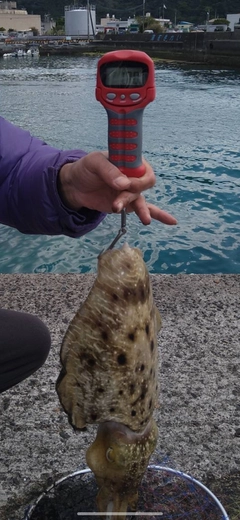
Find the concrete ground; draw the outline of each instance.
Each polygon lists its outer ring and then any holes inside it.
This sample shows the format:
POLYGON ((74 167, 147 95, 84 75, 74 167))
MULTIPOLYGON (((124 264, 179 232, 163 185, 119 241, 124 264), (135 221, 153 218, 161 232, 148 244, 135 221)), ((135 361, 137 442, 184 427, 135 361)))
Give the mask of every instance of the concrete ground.
MULTIPOLYGON (((174 276, 152 275, 155 300, 163 318, 163 327, 159 337, 160 360, 159 379, 161 383, 160 405, 155 414, 159 429, 158 447, 151 461, 160 463, 168 457, 169 464, 205 482, 209 474, 218 476, 240 470, 240 358, 239 354, 240 334, 240 275, 213 276, 181 275, 174 276)), ((59 372, 59 350, 62 338, 70 321, 79 306, 85 299, 94 279, 94 275, 0 275, 0 293, 1 307, 27 311, 36 314, 48 324, 52 337, 52 351, 44 367, 27 380, 0 396, 0 447, 0 520, 22 520, 27 505, 33 501, 45 488, 59 477, 85 466, 85 451, 94 437, 95 431, 93 427, 82 433, 76 433, 72 430, 60 405, 55 390, 55 382, 59 372)))

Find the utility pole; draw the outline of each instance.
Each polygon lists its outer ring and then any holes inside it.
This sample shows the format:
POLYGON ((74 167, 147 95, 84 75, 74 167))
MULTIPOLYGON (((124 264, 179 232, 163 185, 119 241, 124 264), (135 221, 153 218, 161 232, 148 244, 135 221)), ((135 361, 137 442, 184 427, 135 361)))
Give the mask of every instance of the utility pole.
POLYGON ((143 32, 144 32, 145 18, 145 0, 143 0, 143 32))
POLYGON ((207 13, 206 28, 207 32, 208 30, 209 20, 210 14, 208 11, 207 13))
POLYGON ((89 0, 87 0, 87 28, 88 42, 90 38, 89 23, 89 19, 90 11, 89 0))

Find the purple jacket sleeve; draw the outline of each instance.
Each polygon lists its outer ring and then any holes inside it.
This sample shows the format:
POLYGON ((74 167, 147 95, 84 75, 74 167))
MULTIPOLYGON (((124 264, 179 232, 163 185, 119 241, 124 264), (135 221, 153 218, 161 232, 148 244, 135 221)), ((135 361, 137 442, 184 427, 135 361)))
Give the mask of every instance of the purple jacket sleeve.
POLYGON ((62 202, 57 189, 57 178, 59 170, 64 164, 75 161, 84 156, 85 152, 80 150, 62 151, 48 145, 42 141, 31 136, 28 132, 13 125, 0 117, 0 223, 14 227, 23 233, 54 235, 62 234, 73 237, 79 237, 95 228, 103 219, 105 214, 82 207, 79 212, 67 208, 62 202))

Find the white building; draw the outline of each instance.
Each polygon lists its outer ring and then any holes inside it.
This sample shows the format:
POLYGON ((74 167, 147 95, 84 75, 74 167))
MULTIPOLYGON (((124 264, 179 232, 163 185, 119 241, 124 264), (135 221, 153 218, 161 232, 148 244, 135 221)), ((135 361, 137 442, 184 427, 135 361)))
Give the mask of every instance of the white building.
POLYGON ((230 31, 234 31, 234 26, 235 24, 239 24, 240 22, 240 13, 236 13, 238 14, 227 14, 227 20, 230 22, 229 27, 232 30, 230 31))
POLYGON ((137 22, 135 18, 129 18, 126 20, 120 20, 115 17, 115 15, 110 16, 108 13, 105 18, 101 18, 101 20, 100 25, 96 25, 97 31, 98 32, 102 32, 106 33, 111 32, 119 33, 124 32, 128 30, 132 24, 134 24, 138 25, 137 22))
POLYGON ((11 29, 17 32, 21 31, 22 32, 29 32, 34 26, 38 31, 41 35, 41 19, 40 15, 29 15, 26 10, 19 10, 15 7, 17 6, 16 2, 0 2, 0 26, 4 28, 6 32, 11 29))
POLYGON ((13 1, 0 1, 0 9, 17 9, 17 2, 13 1))
POLYGON ((167 25, 171 25, 171 20, 167 18, 154 18, 155 21, 158 22, 161 27, 165 27, 167 25))

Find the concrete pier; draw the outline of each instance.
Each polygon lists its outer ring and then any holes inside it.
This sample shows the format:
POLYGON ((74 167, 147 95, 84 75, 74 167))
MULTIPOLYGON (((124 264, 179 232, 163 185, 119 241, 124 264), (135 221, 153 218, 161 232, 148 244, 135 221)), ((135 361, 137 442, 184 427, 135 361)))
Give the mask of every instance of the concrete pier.
MULTIPOLYGON (((210 473, 216 476, 227 474, 240 469, 240 356, 239 352, 240 338, 240 275, 213 276, 185 275, 170 276, 162 275, 152 275, 155 300, 163 319, 163 328, 159 335, 159 346, 161 365, 159 369, 160 391, 160 403, 155 415, 159 429, 158 447, 151 461, 160 463, 167 456, 174 467, 204 481, 210 473)), ((94 438, 96 429, 92 427, 84 432, 74 432, 68 423, 67 418, 59 403, 55 388, 55 382, 60 369, 59 352, 62 339, 68 325, 79 306, 84 301, 93 282, 94 275, 0 275, 0 289, 1 307, 29 312, 37 315, 45 321, 52 334, 52 349, 45 366, 27 380, 0 396, 0 437, 1 441, 0 460, 0 520, 21 520, 27 505, 33 501, 45 488, 58 478, 79 468, 85 467, 85 451, 94 438)))

